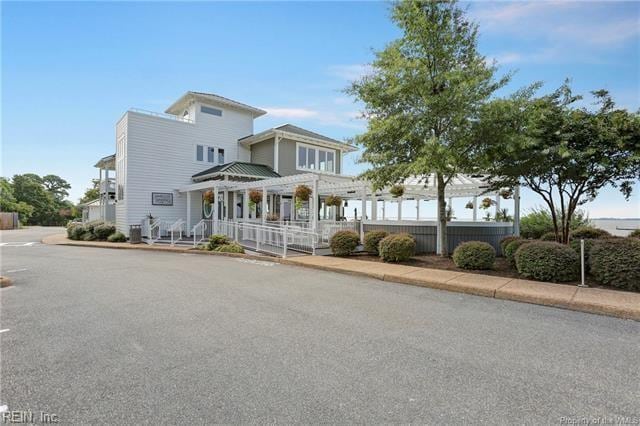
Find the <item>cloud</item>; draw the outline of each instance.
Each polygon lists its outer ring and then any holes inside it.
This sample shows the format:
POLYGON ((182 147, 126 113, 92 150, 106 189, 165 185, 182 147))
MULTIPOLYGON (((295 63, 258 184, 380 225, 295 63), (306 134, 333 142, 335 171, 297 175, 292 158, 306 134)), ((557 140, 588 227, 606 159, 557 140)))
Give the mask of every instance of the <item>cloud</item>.
POLYGON ((572 8, 578 6, 578 2, 564 1, 537 1, 535 2, 491 3, 476 3, 480 6, 471 10, 470 14, 473 19, 479 21, 482 29, 490 27, 498 27, 519 22, 524 18, 539 15, 545 15, 555 13, 560 9, 572 8))
POLYGON ((640 26, 636 18, 630 18, 608 23, 591 26, 573 24, 569 25, 563 25, 556 27, 553 35, 559 38, 563 38, 568 37, 578 41, 601 46, 614 45, 640 35, 640 26))
POLYGON ((319 112, 314 110, 303 108, 291 108, 269 107, 262 107, 271 117, 278 118, 283 118, 287 119, 291 118, 295 119, 308 118, 314 117, 319 115, 319 112))
POLYGON ((328 71, 329 74, 343 79, 352 81, 357 80, 363 77, 372 73, 373 69, 371 65, 367 64, 352 64, 350 65, 335 65, 329 66, 328 71))

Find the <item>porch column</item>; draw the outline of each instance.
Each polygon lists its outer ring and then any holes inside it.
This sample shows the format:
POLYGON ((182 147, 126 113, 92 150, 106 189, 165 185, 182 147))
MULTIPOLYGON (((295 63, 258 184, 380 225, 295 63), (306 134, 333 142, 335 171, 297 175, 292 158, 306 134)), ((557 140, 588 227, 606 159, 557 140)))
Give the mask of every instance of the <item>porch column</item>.
POLYGON ((377 220, 377 198, 374 191, 373 195, 372 193, 371 204, 371 220, 377 220))
POLYGON ((295 221, 296 219, 295 215, 296 213, 296 209, 295 205, 296 197, 294 196, 292 196, 290 206, 290 221, 295 221))
POLYGON ((218 233, 218 224, 219 220, 218 217, 219 203, 218 194, 218 190, 217 186, 214 186, 213 189, 214 197, 213 210, 212 214, 213 218, 213 227, 214 233, 218 233))
POLYGON ((233 193, 232 198, 233 202, 232 211, 232 219, 235 221, 237 221, 237 191, 234 190, 233 193))
POLYGON ((107 219, 107 213, 109 202, 109 170, 107 167, 105 170, 104 195, 104 200, 103 217, 102 217, 105 222, 107 219))
POLYGON ((416 200, 416 220, 419 221, 420 219, 420 200, 418 197, 416 200))
POLYGON ((364 243, 364 222, 366 218, 366 186, 364 186, 362 190, 361 197, 361 205, 362 211, 360 225, 360 237, 361 243, 364 243))
POLYGON ((281 137, 277 135, 276 134, 274 141, 274 151, 273 164, 274 164, 273 168, 276 173, 280 172, 279 171, 279 144, 281 137))
POLYGON ((500 201, 501 197, 500 194, 497 194, 495 197, 495 201, 496 205, 495 204, 495 209, 496 217, 500 211, 501 205, 500 206, 500 201))
POLYGON ((474 222, 477 221, 477 196, 474 196, 473 199, 473 220, 474 222))
POLYGON ((267 199, 267 192, 266 187, 262 187, 262 195, 261 216, 261 221, 263 225, 266 223, 267 204, 268 204, 267 199))
POLYGON ((99 186, 98 184, 99 190, 99 205, 100 215, 103 215, 103 204, 102 185, 102 168, 99 168, 99 186))
POLYGON ((402 217, 402 197, 399 197, 398 200, 398 216, 397 220, 400 221, 402 217))
POLYGON ((186 201, 187 203, 187 209, 186 228, 186 233, 187 237, 191 236, 191 191, 187 191, 186 201))
POLYGON ((318 206, 317 208, 318 198, 319 194, 318 193, 318 181, 317 176, 313 181, 312 193, 312 197, 310 200, 309 205, 311 218, 312 230, 315 233, 317 230, 318 206), (311 209, 313 204, 313 209, 311 209))
POLYGON ((514 189, 514 211, 513 234, 516 236, 520 236, 520 188, 518 184, 514 189))
POLYGON ((243 208, 242 210, 244 222, 249 220, 249 189, 245 189, 243 203, 243 208))
POLYGON ((223 216, 224 220, 228 220, 229 219, 229 215, 228 196, 228 190, 224 190, 223 194, 224 198, 223 205, 223 216))
POLYGON ((384 221, 386 218, 386 201, 383 197, 382 204, 382 220, 384 221))

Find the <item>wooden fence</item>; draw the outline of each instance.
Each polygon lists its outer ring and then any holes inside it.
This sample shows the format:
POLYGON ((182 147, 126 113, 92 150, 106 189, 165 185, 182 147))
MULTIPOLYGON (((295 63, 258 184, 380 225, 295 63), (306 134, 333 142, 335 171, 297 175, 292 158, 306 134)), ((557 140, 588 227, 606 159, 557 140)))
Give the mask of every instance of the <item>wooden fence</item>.
POLYGON ((18 213, 14 212, 0 212, 0 230, 16 229, 19 228, 19 218, 18 213))

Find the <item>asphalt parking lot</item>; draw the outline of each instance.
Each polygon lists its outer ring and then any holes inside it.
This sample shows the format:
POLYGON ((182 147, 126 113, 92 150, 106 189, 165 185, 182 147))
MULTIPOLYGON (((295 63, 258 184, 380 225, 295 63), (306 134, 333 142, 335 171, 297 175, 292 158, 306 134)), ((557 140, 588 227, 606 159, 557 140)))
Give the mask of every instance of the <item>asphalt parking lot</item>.
POLYGON ((14 286, 0 290, 0 334, 1 354, 0 403, 9 409, 56 414, 61 423, 213 423, 267 422, 344 423, 350 422, 485 423, 556 423, 573 419, 628 418, 640 420, 640 323, 632 321, 378 281, 372 279, 277 264, 211 256, 46 245, 37 243, 45 235, 58 230, 38 228, 0 232, 1 243, 30 243, 0 245, 1 273, 14 279, 14 286))

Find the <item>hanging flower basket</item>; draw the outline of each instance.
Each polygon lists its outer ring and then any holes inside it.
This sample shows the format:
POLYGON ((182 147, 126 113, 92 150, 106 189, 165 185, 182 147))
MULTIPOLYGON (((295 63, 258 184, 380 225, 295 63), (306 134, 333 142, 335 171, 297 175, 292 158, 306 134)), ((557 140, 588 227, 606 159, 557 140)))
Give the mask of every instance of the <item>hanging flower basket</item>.
POLYGON ((342 203, 342 198, 338 196, 332 195, 331 195, 325 198, 325 205, 330 206, 334 206, 339 207, 342 203))
POLYGON ((305 185, 298 185, 295 189, 294 194, 296 199, 301 201, 304 202, 309 200, 312 191, 311 188, 305 185))
POLYGON ((465 206, 466 209, 474 209, 474 205, 472 201, 469 201, 465 206))
POLYGON ((214 203, 215 199, 214 198, 214 192, 211 190, 207 190, 203 195, 203 200, 209 204, 214 203))
POLYGON ((488 197, 485 197, 481 202, 480 208, 487 209, 496 204, 495 201, 488 197))
POLYGON ((262 191, 255 190, 251 190, 249 193, 249 198, 252 203, 257 204, 261 202, 262 200, 262 191))
POLYGON ((509 188, 505 188, 505 189, 500 190, 499 195, 504 199, 508 199, 512 198, 513 194, 513 190, 509 188))
POLYGON ((404 193, 405 189, 403 185, 397 184, 395 185, 394 185, 389 189, 389 193, 395 198, 402 197, 404 193))

